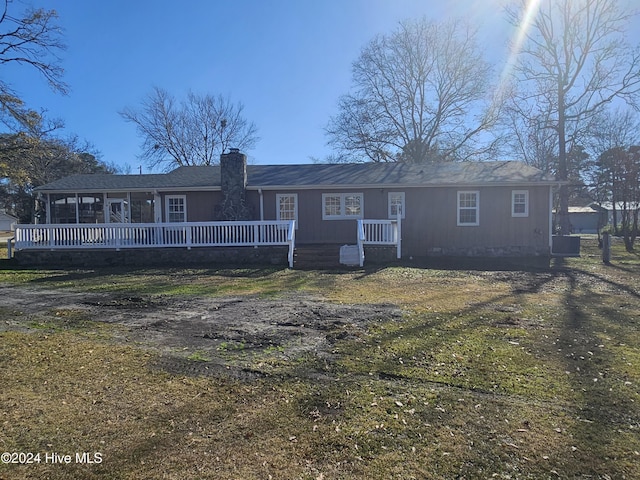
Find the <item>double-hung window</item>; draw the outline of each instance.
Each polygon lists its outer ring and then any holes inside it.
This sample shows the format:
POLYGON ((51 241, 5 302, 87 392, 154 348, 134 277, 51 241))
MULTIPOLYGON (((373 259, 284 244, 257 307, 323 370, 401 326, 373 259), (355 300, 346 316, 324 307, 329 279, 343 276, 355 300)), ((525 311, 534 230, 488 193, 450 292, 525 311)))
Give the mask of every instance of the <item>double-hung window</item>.
POLYGON ((479 226, 479 191, 457 191, 457 226, 479 226))
POLYGON ((528 190, 512 190, 512 206, 511 211, 512 213, 512 217, 528 217, 529 213, 529 194, 528 190))
POLYGON ((186 195, 168 195, 165 200, 166 204, 166 218, 167 222, 172 223, 185 222, 187 221, 186 206, 186 195))
POLYGON ((323 220, 350 219, 354 219, 363 218, 363 193, 331 193, 322 195, 322 216, 323 220))
POLYGON ((396 219, 399 212, 401 214, 401 218, 404 219, 405 217, 405 192, 389 192, 388 197, 388 218, 392 219, 396 219))
POLYGON ((298 221, 297 194, 276 194, 276 219, 282 221, 288 221, 295 220, 297 229, 298 225, 298 221))

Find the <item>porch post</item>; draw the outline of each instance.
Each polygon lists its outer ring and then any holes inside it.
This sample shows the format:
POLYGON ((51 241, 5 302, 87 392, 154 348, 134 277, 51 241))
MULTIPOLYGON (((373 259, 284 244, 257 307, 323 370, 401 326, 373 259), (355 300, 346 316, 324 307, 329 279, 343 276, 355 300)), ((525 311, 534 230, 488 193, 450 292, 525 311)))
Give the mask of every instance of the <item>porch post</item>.
POLYGON ((162 221, 162 209, 161 198, 160 194, 156 191, 157 192, 153 192, 154 198, 154 222, 157 223, 161 223, 162 221))
POLYGON ((80 222, 79 205, 78 200, 79 202, 79 197, 76 191, 75 196, 75 210, 76 224, 79 224, 80 222))
POLYGON ((51 213, 50 211, 52 207, 51 206, 50 194, 48 192, 46 195, 47 201, 46 210, 45 208, 46 218, 46 223, 49 224, 51 223, 51 213))

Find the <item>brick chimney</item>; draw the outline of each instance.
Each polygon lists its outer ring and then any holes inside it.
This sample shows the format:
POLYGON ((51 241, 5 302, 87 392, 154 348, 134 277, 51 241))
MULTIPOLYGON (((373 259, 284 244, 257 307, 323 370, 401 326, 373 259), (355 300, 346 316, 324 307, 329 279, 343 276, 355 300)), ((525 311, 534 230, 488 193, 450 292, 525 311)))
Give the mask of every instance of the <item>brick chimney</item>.
POLYGON ((247 184, 246 161, 247 157, 236 148, 231 148, 229 152, 220 156, 221 189, 223 197, 223 202, 221 206, 221 216, 223 220, 228 221, 250 220, 250 214, 246 206, 246 188, 247 184))

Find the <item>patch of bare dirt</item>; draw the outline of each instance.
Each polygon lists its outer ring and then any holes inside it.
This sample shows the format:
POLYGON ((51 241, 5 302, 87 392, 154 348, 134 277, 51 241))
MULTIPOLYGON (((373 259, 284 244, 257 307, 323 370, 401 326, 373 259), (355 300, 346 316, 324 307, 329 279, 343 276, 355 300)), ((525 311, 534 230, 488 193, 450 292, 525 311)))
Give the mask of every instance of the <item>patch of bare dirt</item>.
POLYGON ((299 294, 273 299, 262 299, 254 297, 227 297, 223 298, 156 296, 129 296, 42 290, 25 287, 0 286, 0 330, 25 330, 37 328, 41 325, 54 327, 71 312, 88 320, 115 325, 114 333, 116 340, 159 351, 158 366, 174 373, 216 374, 225 373, 237 376, 258 376, 264 373, 251 366, 266 355, 289 361, 306 353, 312 353, 319 358, 331 359, 334 344, 339 340, 364 338, 369 324, 402 318, 400 310, 392 305, 348 305, 331 303, 325 300, 299 294))

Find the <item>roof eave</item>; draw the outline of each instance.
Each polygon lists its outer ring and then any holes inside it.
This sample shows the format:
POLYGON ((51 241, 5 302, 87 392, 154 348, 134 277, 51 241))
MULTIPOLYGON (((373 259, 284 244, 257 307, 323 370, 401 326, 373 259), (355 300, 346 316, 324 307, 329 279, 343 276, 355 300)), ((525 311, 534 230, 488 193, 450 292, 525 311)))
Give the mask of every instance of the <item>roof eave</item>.
POLYGON ((133 188, 129 187, 113 188, 106 189, 104 188, 93 188, 71 189, 44 189, 38 188, 34 189, 34 193, 60 194, 65 193, 109 193, 132 192, 146 192, 151 193, 156 192, 161 193, 179 191, 219 191, 222 189, 218 186, 187 187, 176 186, 172 187, 137 187, 133 188))
POLYGON ((532 186, 559 186, 557 181, 518 181, 500 182, 440 183, 426 183, 422 184, 416 183, 389 183, 367 184, 344 184, 340 185, 332 184, 302 185, 251 185, 247 186, 247 190, 315 190, 344 189, 371 189, 412 188, 451 188, 486 187, 490 186, 501 187, 532 186))

